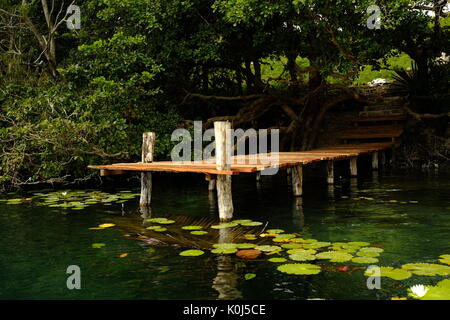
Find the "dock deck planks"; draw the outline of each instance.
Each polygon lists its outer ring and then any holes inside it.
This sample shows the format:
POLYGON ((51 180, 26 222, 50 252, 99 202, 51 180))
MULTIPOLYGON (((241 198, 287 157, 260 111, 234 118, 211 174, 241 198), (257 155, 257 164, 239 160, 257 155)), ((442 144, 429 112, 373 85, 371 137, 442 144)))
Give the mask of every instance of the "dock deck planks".
POLYGON ((391 147, 393 142, 383 142, 381 143, 369 143, 349 145, 341 145, 330 147, 325 147, 309 151, 289 152, 284 152, 264 154, 237 156, 233 156, 230 170, 217 170, 216 166, 215 159, 211 159, 203 161, 196 161, 178 162, 164 161, 148 163, 120 163, 109 165, 92 165, 87 167, 91 169, 97 169, 105 171, 125 171, 144 172, 155 171, 195 173, 200 173, 214 175, 237 175, 243 173, 250 173, 260 171, 274 166, 270 164, 269 159, 276 159, 278 156, 278 163, 275 167, 282 168, 291 167, 316 162, 332 160, 340 160, 349 159, 360 155, 383 150, 391 147))

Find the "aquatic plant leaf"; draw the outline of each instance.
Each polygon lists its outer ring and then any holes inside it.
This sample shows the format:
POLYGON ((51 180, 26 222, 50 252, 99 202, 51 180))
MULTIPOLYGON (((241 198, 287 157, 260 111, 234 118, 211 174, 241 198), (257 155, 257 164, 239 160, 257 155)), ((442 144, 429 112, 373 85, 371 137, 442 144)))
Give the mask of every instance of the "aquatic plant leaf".
POLYGON ((287 259, 285 258, 276 257, 268 259, 269 262, 278 263, 283 263, 287 261, 287 259))
POLYGON ((250 219, 239 219, 235 220, 231 221, 231 222, 239 224, 244 223, 252 222, 252 220, 250 219))
POLYGON ((145 229, 150 230, 160 229, 162 227, 160 226, 150 226, 145 229))
POLYGON ((168 229, 164 227, 161 227, 153 229, 153 231, 160 232, 164 232, 168 230, 168 229))
POLYGON ((235 243, 217 243, 212 245, 214 246, 212 247, 219 249, 233 249, 237 247, 237 244, 235 243))
POLYGON ((382 248, 374 247, 364 247, 359 250, 361 251, 367 252, 382 253, 384 250, 382 248))
MULTIPOLYGON (((404 269, 389 267, 379 267, 380 274, 378 275, 381 277, 387 277, 396 280, 402 280, 410 278, 412 275, 412 273, 404 269)), ((376 275, 376 268, 369 268, 365 271, 364 275, 367 276, 372 276, 376 275)))
POLYGON ((116 225, 112 223, 104 223, 106 224, 101 224, 97 227, 102 228, 108 228, 113 227, 116 225))
POLYGON ((278 271, 289 274, 302 275, 313 275, 317 274, 321 272, 321 270, 320 266, 315 265, 311 264, 284 264, 277 267, 278 271))
POLYGON ((291 249, 286 252, 289 254, 304 253, 311 254, 313 254, 312 255, 317 253, 317 251, 313 249, 295 248, 297 249, 291 249))
POLYGON ((256 247, 256 244, 250 243, 238 243, 237 245, 236 243, 236 248, 241 249, 251 249, 256 247))
POLYGON ((354 247, 366 247, 370 245, 370 243, 366 242, 348 242, 346 245, 354 247))
POLYGON ((215 225, 211 226, 211 228, 216 229, 222 229, 234 227, 238 226, 239 224, 234 222, 231 222, 227 223, 222 223, 218 225, 215 225))
POLYGON ((329 246, 332 243, 328 242, 313 242, 311 243, 307 243, 303 245, 304 248, 309 249, 317 249, 329 246))
POLYGON ((152 219, 148 219, 145 221, 149 222, 161 224, 172 224, 176 222, 174 220, 170 220, 166 218, 150 218, 152 219))
POLYGON ((250 280, 256 277, 256 274, 250 273, 248 273, 244 275, 245 280, 250 280))
POLYGON ((153 248, 150 248, 146 250, 147 253, 152 254, 156 252, 157 251, 153 248))
POLYGON ((281 229, 270 229, 265 231, 268 233, 271 234, 281 234, 285 231, 281 229))
POLYGON ((201 226, 183 226, 182 229, 185 230, 200 230, 204 228, 201 226))
POLYGON ((160 266, 159 268, 158 266, 158 271, 161 273, 165 273, 169 271, 170 269, 170 267, 166 266, 160 266))
POLYGON ((92 248, 101 248, 105 246, 107 244, 103 243, 94 243, 90 246, 92 246, 92 248))
MULTIPOLYGON (((276 239, 290 239, 295 238, 295 235, 291 234, 278 234, 276 237, 276 239)), ((273 239, 274 241, 276 240, 274 239, 273 239)))
POLYGON ((128 256, 128 253, 123 253, 119 255, 119 258, 124 258, 128 256))
POLYGON ((379 260, 375 258, 371 257, 355 257, 350 261, 357 263, 364 264, 368 264, 377 263, 379 260))
POLYGON ((345 262, 349 261, 354 257, 350 254, 345 252, 335 251, 325 251, 327 252, 323 252, 316 254, 316 258, 319 259, 329 259, 331 263, 332 262, 345 262))
POLYGON ((236 252, 236 256, 237 256, 244 259, 254 259, 258 258, 261 254, 262 253, 260 250, 250 249, 246 249, 244 250, 240 250, 236 252))
POLYGON ((287 249, 296 249, 303 248, 303 244, 295 243, 285 243, 287 244, 282 244, 281 247, 287 249))
POLYGON ((289 255, 289 259, 296 261, 312 261, 316 259, 316 256, 305 252, 299 252, 289 255))
POLYGON ((195 235, 205 235, 209 233, 206 231, 191 231, 190 234, 195 235))
POLYGON ((262 222, 252 221, 250 222, 246 222, 240 223, 240 225, 250 227, 259 226, 263 224, 262 222))
POLYGON ((217 254, 232 254, 237 252, 237 249, 235 248, 218 248, 211 250, 212 253, 217 254))
POLYGON ((256 246, 255 249, 258 250, 265 252, 270 252, 275 251, 282 250, 282 248, 278 246, 264 245, 259 245, 261 246, 256 246))
POLYGON ((445 254, 440 256, 441 259, 439 259, 439 262, 450 265, 450 254, 445 254))
POLYGON ((425 295, 420 299, 423 300, 450 300, 450 279, 446 279, 441 281, 435 286, 427 286, 428 290, 425 295))
POLYGON ((191 257, 203 255, 204 253, 205 252, 201 250, 191 249, 192 250, 187 250, 183 251, 178 255, 183 256, 191 256, 191 257))
POLYGON ((249 240, 257 240, 257 237, 255 235, 251 234, 245 234, 243 237, 244 239, 249 240))
POLYGON ((409 263, 411 264, 406 264, 401 267, 401 268, 410 272, 418 275, 431 276, 439 275, 442 276, 450 275, 450 266, 446 266, 437 264, 423 263, 409 263))

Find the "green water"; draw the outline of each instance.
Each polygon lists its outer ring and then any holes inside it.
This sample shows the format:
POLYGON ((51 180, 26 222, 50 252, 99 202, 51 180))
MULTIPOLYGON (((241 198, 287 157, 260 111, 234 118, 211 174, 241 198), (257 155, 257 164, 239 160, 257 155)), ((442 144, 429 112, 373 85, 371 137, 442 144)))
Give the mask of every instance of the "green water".
MULTIPOLYGON (((78 211, 38 207, 32 204, 8 205, 0 202, 0 299, 278 299, 389 299, 394 296, 406 297, 406 289, 413 284, 434 284, 446 277, 428 277, 415 275, 401 282, 382 277, 381 290, 368 290, 363 269, 350 273, 324 270, 319 275, 299 276, 284 274, 276 270, 276 265, 263 259, 244 261, 234 256, 220 256, 209 253, 196 258, 179 256, 180 249, 172 247, 156 247, 153 255, 145 251, 151 247, 144 242, 129 238, 141 228, 142 220, 137 205, 138 199, 133 199, 124 204, 97 205, 78 211), (81 268, 81 290, 68 290, 66 286, 66 268, 75 264, 81 268), (115 223, 116 227, 103 230, 89 230, 102 223, 115 223), (106 243, 105 247, 98 249, 91 248, 92 243, 106 243), (256 273, 253 280, 244 280, 245 273, 256 273), (123 253, 129 254, 124 258, 118 258, 123 253)), ((450 253, 450 181, 448 175, 404 173, 360 178, 357 182, 345 180, 339 182, 333 192, 325 184, 306 180, 304 196, 301 206, 296 205, 284 177, 267 178, 258 189, 252 176, 235 178, 233 186, 235 217, 239 219, 247 218, 268 223, 268 228, 280 228, 322 241, 365 241, 382 246, 385 251, 380 257, 379 266, 398 266, 411 262, 425 262, 436 263, 438 255, 450 253), (354 200, 361 195, 375 200, 354 200)), ((201 219, 206 216, 215 218, 217 213, 211 204, 203 177, 156 175, 152 216, 184 216, 201 219)), ((321 260, 320 264, 337 266, 350 263, 331 264, 321 260)), ((117 187, 109 192, 125 189, 117 187)))

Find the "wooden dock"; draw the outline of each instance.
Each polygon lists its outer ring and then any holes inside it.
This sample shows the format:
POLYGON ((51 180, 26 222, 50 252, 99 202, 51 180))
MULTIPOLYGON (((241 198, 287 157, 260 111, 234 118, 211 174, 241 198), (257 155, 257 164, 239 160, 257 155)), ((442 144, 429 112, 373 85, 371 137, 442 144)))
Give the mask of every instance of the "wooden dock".
MULTIPOLYGON (((101 170, 102 175, 118 174, 128 172, 141 172, 141 197, 140 206, 151 206, 152 179, 151 172, 156 171, 183 173, 196 173, 205 174, 206 178, 210 183, 209 190, 217 189, 220 220, 230 220, 233 216, 233 206, 231 192, 231 176, 240 174, 257 173, 258 180, 262 171, 270 168, 289 169, 292 176, 291 180, 294 196, 302 197, 303 166, 313 163, 324 162, 327 167, 329 185, 334 183, 334 161, 345 160, 350 160, 350 171, 352 176, 357 176, 357 158, 362 155, 372 154, 372 168, 378 171, 380 154, 382 163, 385 159, 383 151, 392 147, 394 138, 398 137, 402 130, 388 130, 380 129, 382 138, 388 138, 392 141, 380 142, 346 144, 306 151, 296 152, 284 152, 238 156, 230 157, 231 161, 226 161, 226 143, 228 136, 226 132, 232 128, 229 122, 215 122, 216 158, 200 161, 161 161, 153 162, 153 152, 155 140, 155 133, 144 133, 142 161, 138 163, 120 163, 108 165, 92 165, 88 168, 101 170)), ((356 127, 357 132, 363 134, 362 129, 356 127)), ((373 132, 369 131, 369 136, 373 139, 373 132)), ((345 138, 349 138, 347 134, 345 138)))

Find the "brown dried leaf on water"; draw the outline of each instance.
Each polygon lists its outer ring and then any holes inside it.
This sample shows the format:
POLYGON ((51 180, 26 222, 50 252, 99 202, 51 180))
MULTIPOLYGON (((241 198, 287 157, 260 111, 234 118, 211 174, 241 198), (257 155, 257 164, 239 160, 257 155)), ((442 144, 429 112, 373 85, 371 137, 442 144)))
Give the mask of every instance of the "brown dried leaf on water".
POLYGON ((250 249, 246 249, 244 250, 238 250, 240 251, 236 252, 236 256, 237 256, 244 259, 254 259, 258 258, 261 254, 262 253, 260 250, 250 249))

